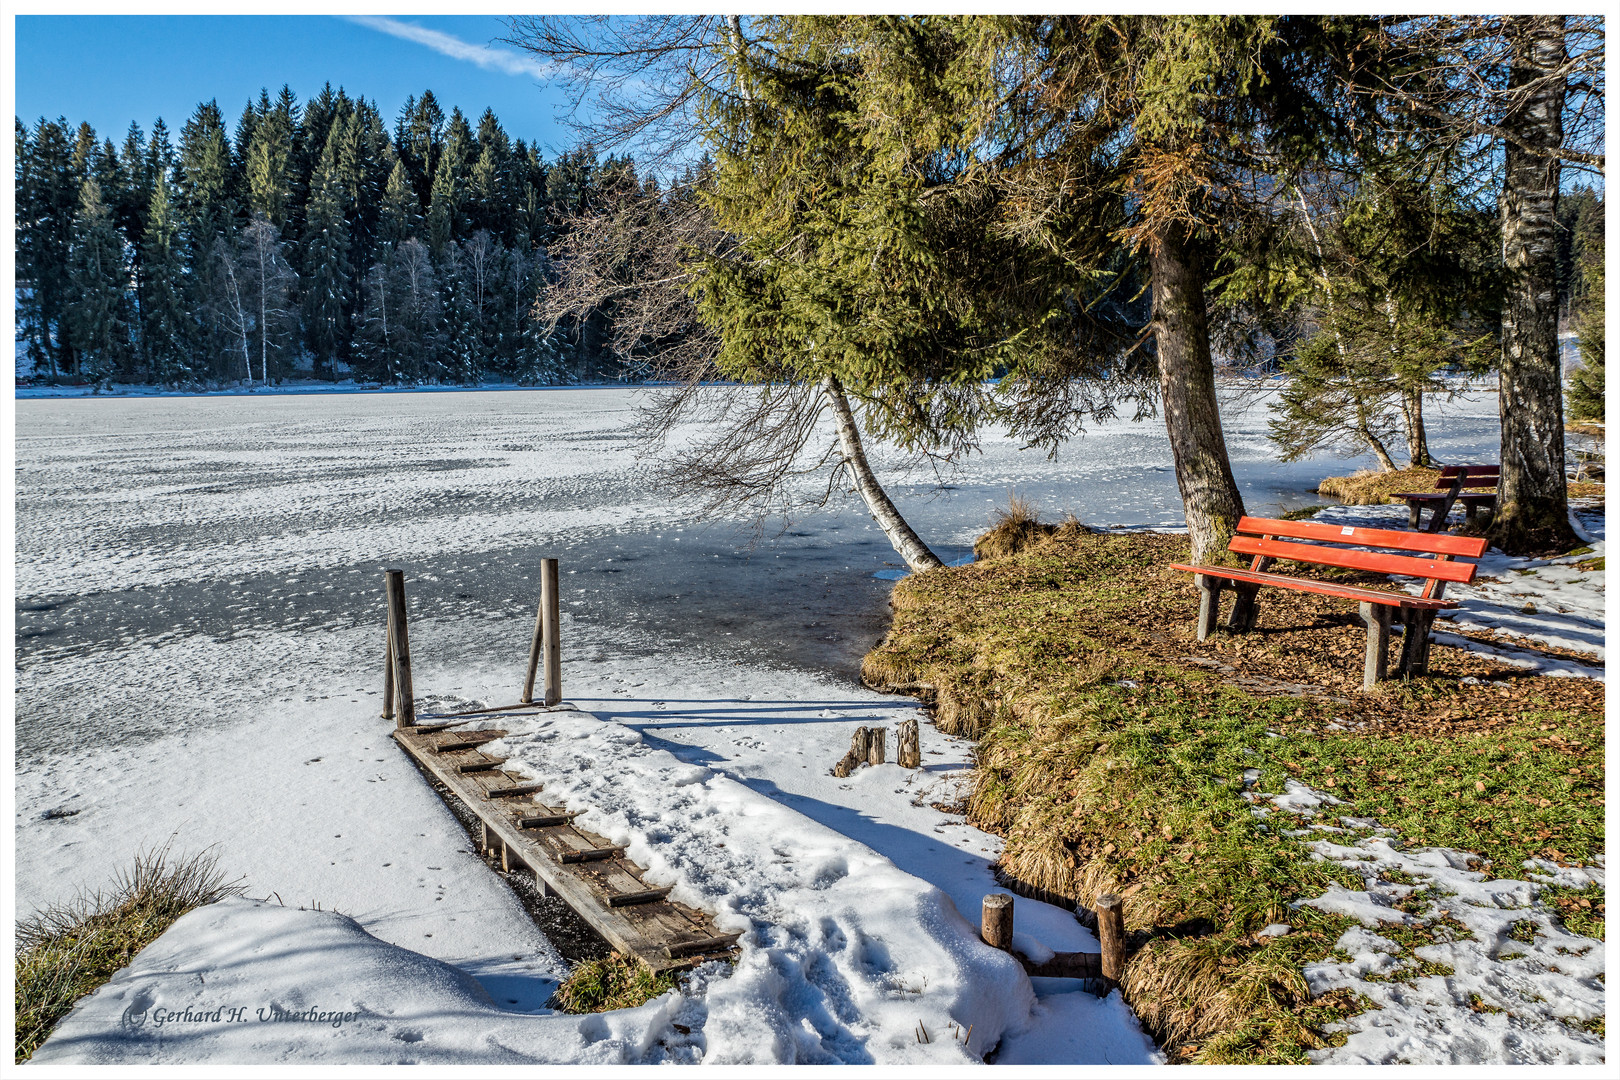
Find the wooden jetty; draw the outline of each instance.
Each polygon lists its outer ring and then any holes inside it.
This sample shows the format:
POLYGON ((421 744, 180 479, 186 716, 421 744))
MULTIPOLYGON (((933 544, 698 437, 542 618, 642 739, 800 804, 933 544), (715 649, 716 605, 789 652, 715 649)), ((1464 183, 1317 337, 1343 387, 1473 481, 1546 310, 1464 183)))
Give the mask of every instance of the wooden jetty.
POLYGON ((402 571, 387 570, 388 626, 384 716, 396 720, 395 741, 479 818, 484 855, 498 857, 504 870, 526 867, 544 894, 559 897, 623 955, 637 959, 655 972, 733 956, 739 933, 719 933, 708 913, 670 899, 670 889, 645 883, 644 870, 626 858, 623 848, 574 824, 577 813, 542 800, 544 785, 503 767, 506 760, 483 749, 508 733, 503 728, 463 730, 471 720, 498 719, 503 713, 553 708, 561 702, 556 559, 542 564, 542 597, 521 704, 434 716, 415 714, 402 571), (544 700, 532 700, 537 667, 544 667, 544 700))

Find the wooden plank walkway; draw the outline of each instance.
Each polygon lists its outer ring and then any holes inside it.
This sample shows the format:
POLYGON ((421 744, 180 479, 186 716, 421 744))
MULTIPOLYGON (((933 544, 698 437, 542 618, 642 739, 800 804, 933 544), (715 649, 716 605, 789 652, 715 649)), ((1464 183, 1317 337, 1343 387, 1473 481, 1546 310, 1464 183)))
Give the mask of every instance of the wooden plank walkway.
POLYGON ((482 746, 507 734, 503 729, 456 731, 457 723, 427 723, 397 728, 393 736, 411 756, 455 794, 483 823, 485 849, 497 851, 505 868, 526 865, 544 892, 560 897, 618 951, 641 961, 655 972, 733 956, 738 933, 719 933, 707 913, 667 898, 670 889, 650 886, 643 879, 644 870, 624 857, 624 849, 573 824, 574 813, 541 801, 543 786, 502 768, 505 759, 483 752, 482 746))

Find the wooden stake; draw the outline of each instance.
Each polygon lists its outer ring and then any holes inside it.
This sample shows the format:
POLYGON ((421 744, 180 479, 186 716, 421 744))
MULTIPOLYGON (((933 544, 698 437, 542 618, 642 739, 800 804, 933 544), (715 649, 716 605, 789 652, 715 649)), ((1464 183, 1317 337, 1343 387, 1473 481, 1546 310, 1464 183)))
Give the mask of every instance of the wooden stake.
POLYGON ((887 728, 872 728, 869 734, 868 753, 868 763, 875 766, 883 764, 886 759, 886 736, 887 728))
POLYGON ((1117 894, 1105 894, 1098 897, 1095 906, 1101 950, 1101 971, 1104 978, 1116 984, 1122 979, 1126 959, 1122 899, 1117 894))
POLYGON ((911 718, 901 723, 897 730, 897 762, 900 767, 908 769, 920 768, 920 745, 919 724, 917 719, 911 718))
POLYGON ((1014 898, 1009 893, 988 894, 983 900, 981 922, 981 938, 991 947, 1010 952, 1013 938, 1014 898))
POLYGON ((543 664, 543 705, 550 706, 560 703, 562 697, 560 662, 560 603, 558 569, 558 559, 541 559, 541 595, 522 694, 523 702, 534 702, 534 688, 537 672, 543 664))
POLYGON ((414 691, 411 670, 403 570, 385 570, 385 578, 388 606, 389 638, 392 643, 392 661, 395 714, 398 728, 415 727, 414 691))
POLYGON ((385 671, 381 717, 385 719, 393 719, 394 703, 394 645, 390 618, 385 614, 385 622, 388 628, 385 633, 385 671))

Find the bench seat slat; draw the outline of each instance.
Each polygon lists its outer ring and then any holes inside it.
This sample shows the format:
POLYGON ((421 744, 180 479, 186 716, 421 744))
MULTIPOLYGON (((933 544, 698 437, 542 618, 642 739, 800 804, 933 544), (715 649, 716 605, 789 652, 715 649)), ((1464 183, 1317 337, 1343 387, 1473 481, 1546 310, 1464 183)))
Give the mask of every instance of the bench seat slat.
POLYGON ((1469 582, 1474 576, 1478 568, 1475 563, 1446 561, 1354 549, 1331 547, 1241 536, 1234 536, 1228 548, 1235 553, 1277 558, 1320 565, 1455 582, 1469 582))
POLYGON ((1240 521, 1236 531, 1240 534, 1260 535, 1290 539, 1306 539, 1381 548, 1392 548, 1407 552, 1477 558, 1483 555, 1488 546, 1487 539, 1386 529, 1343 526, 1317 521, 1285 521, 1244 516, 1240 521))
MULTIPOLYGON (((1392 493, 1391 498, 1404 500, 1408 502, 1419 501, 1441 501, 1447 498, 1448 492, 1431 492, 1427 493, 1392 493)), ((1458 494, 1456 502, 1482 502, 1495 501, 1497 495, 1494 491, 1489 493, 1473 493, 1465 492, 1458 494)))
POLYGON ((1425 610, 1443 610, 1459 607, 1458 601, 1427 599, 1390 591, 1293 577, 1237 568, 1201 565, 1171 564, 1173 569, 1211 577, 1338 597, 1396 607, 1407 607, 1425 610))

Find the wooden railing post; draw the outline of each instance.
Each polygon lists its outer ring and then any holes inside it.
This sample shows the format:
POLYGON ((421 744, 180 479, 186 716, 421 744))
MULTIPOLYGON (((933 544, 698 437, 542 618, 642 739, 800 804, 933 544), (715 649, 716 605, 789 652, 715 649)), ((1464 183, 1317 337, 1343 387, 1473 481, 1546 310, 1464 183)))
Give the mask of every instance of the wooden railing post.
POLYGON ((1122 898, 1114 894, 1105 894, 1098 897, 1095 908, 1101 952, 1101 973, 1103 978, 1116 985, 1122 980, 1126 960, 1125 937, 1123 922, 1122 898))
POLYGON ((541 559, 541 595, 521 699, 525 703, 534 701, 534 686, 538 669, 544 664, 543 705, 550 706, 558 704, 562 699, 560 653, 560 606, 558 560, 553 558, 541 559))
POLYGON ((1004 951, 1011 951, 1013 932, 1013 896, 1005 893, 996 893, 985 896, 982 903, 981 926, 981 938, 986 944, 1004 951))
POLYGON ((387 627, 385 634, 385 670, 381 718, 392 719, 394 715, 394 649, 391 616, 385 613, 385 623, 387 627))
POLYGON ((414 694, 411 672, 403 570, 385 570, 385 576, 388 610, 388 632, 391 680, 385 681, 385 696, 391 689, 393 710, 398 727, 415 727, 414 694))

